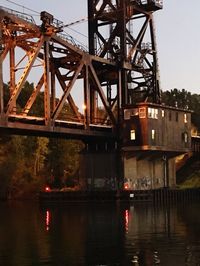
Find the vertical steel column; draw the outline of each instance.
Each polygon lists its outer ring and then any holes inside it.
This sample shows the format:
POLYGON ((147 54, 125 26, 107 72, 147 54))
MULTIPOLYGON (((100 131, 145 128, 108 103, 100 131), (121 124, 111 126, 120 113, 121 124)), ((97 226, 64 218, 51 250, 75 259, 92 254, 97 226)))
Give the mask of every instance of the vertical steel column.
POLYGON ((0 114, 3 114, 4 107, 3 104, 3 64, 2 55, 3 51, 2 40, 1 42, 2 38, 2 31, 0 28, 0 114))
POLYGON ((44 45, 44 103, 45 121, 45 125, 49 125, 50 123, 50 96, 49 79, 49 44, 48 40, 45 40, 44 45))
POLYGON ((122 102, 122 106, 127 105, 128 103, 128 89, 127 76, 127 72, 124 67, 125 61, 126 63, 127 55, 126 36, 126 20, 127 6, 127 2, 123 0, 120 0, 119 13, 118 23, 119 27, 120 43, 120 55, 121 73, 121 86, 122 92, 121 90, 122 96, 121 94, 122 102))
POLYGON ((149 24, 150 22, 150 31, 152 44, 153 58, 153 70, 154 78, 153 76, 154 87, 153 85, 154 90, 153 95, 153 99, 155 103, 161 103, 161 94, 159 84, 160 84, 159 79, 160 79, 159 74, 158 58, 157 55, 157 47, 156 38, 154 22, 153 17, 152 15, 149 24))
POLYGON ((55 90, 55 69, 53 69, 55 68, 51 69, 51 107, 52 113, 55 109, 56 105, 56 101, 55 97, 56 99, 55 90))
MULTIPOLYGON (((92 55, 96 55, 96 37, 95 37, 97 29, 97 20, 95 19, 95 15, 96 1, 94 0, 88 0, 88 25, 89 49, 89 53, 92 55)), ((90 91, 89 95, 90 99, 88 102, 89 104, 90 102, 90 106, 88 111, 90 112, 90 119, 92 123, 94 123, 96 122, 97 110, 97 92, 93 89, 91 85, 88 87, 90 91)))
POLYGON ((96 51, 95 52, 96 43, 95 34, 97 30, 97 22, 95 18, 95 9, 96 5, 94 0, 88 0, 88 33, 89 41, 88 39, 89 45, 89 53, 93 55, 95 55, 96 51))
POLYGON ((88 64, 85 65, 85 69, 84 86, 84 112, 85 124, 86 128, 89 127, 90 121, 90 94, 89 77, 89 73, 88 64))
MULTIPOLYGON (((15 52, 13 44, 12 47, 10 49, 10 95, 12 96, 13 93, 15 89, 15 52)), ((16 101, 15 99, 15 103, 14 103, 12 112, 15 113, 16 113, 16 101)))

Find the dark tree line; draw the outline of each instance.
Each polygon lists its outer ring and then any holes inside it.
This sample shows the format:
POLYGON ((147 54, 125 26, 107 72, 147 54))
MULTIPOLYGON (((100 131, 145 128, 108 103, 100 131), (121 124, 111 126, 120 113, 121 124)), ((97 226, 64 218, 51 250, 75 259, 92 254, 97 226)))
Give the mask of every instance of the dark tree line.
POLYGON ((162 102, 166 104, 167 105, 177 107, 183 109, 191 110, 192 112, 192 122, 198 129, 200 132, 200 94, 193 94, 184 89, 180 90, 179 90, 175 88, 169 91, 166 91, 162 93, 162 102))
MULTIPOLYGON (((83 149, 84 145, 81 141, 76 141, 63 139, 28 136, 24 136, 4 135, 0 134, 0 198, 5 198, 9 197, 13 198, 26 197, 30 197, 42 189, 47 183, 54 187, 69 186, 73 186, 77 184, 79 165, 79 152, 83 149)), ((22 110, 34 87, 33 83, 26 82, 17 102, 16 108, 18 111, 22 110)), ((30 111, 36 115, 43 115, 43 93, 40 93, 37 98, 35 103, 30 111)), ((9 88, 8 84, 5 84, 4 89, 4 103, 7 104, 9 96, 9 88)), ((63 107, 66 109, 70 113, 68 106, 63 107)))

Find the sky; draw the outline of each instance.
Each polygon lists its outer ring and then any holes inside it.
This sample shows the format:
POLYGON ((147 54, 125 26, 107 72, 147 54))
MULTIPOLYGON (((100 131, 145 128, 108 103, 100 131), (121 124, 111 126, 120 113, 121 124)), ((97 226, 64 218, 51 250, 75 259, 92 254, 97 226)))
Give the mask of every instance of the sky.
MULTIPOLYGON (((200 5, 200 0, 163 0, 163 10, 157 11, 154 16, 156 28, 156 34, 161 86, 162 90, 169 90, 174 88, 181 89, 185 89, 191 92, 200 94, 200 27, 200 19, 199 15, 200 5)), ((54 17, 62 21, 67 24, 87 17, 87 0, 33 0, 0 0, 0 5, 9 8, 34 15, 35 20, 39 18, 39 12, 44 11, 45 10, 54 15, 54 17), (27 7, 32 10, 26 10, 27 7)), ((87 34, 87 21, 86 23, 82 23, 66 28, 66 32, 73 36, 82 43, 87 43, 87 39, 85 35, 87 34), (75 31, 82 32, 78 35, 75 31)))

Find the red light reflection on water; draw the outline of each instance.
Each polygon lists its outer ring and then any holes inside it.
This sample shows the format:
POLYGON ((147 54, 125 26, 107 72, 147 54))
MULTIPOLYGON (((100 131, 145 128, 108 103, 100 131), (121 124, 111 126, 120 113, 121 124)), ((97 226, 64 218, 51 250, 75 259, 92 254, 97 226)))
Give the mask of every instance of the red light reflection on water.
POLYGON ((125 210, 125 229, 126 233, 128 233, 129 221, 129 210, 125 210))
POLYGON ((46 227, 46 231, 49 231, 50 227, 50 211, 47 210, 46 212, 45 223, 46 227))

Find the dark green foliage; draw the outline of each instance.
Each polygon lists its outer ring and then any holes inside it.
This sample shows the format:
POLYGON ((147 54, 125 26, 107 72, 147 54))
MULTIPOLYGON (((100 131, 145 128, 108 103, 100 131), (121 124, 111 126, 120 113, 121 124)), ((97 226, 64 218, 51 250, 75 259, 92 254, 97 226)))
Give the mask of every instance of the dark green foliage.
MULTIPOLYGON (((38 192, 47 184, 51 184, 52 187, 74 186, 77 182, 77 175, 79 167, 79 152, 83 147, 83 143, 79 141, 75 141, 60 139, 50 139, 41 137, 25 136, 20 136, 0 135, 0 198, 21 198, 34 196, 38 192)), ((22 111, 34 88, 34 85, 26 82, 21 92, 17 101, 17 110, 22 111)), ((37 115, 43 115, 43 93, 39 93, 34 104, 29 112, 37 115)), ((9 86, 5 84, 4 89, 4 104, 6 108, 9 97, 9 86)), ((64 108, 70 112, 70 110, 67 105, 64 108)))
POLYGON ((192 93, 185 90, 186 89, 179 90, 175 88, 175 89, 168 91, 163 92, 162 95, 162 102, 166 104, 167 105, 172 106, 183 109, 191 110, 192 112, 192 122, 200 131, 200 94, 190 94, 192 93))

